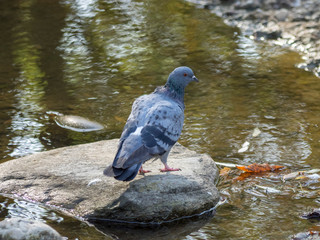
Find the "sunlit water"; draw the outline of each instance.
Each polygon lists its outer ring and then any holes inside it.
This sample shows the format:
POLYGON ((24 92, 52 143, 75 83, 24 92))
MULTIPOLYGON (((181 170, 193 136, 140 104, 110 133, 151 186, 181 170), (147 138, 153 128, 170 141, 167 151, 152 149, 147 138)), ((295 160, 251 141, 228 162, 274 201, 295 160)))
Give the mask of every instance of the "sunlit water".
MULTIPOLYGON (((234 181, 241 173, 233 169, 230 176, 220 178, 219 188, 227 203, 218 208, 215 217, 208 222, 200 222, 160 229, 157 235, 147 234, 147 229, 125 229, 129 239, 171 239, 214 239, 285 239, 294 234, 317 228, 318 222, 310 222, 299 217, 305 212, 320 206, 320 185, 317 179, 295 179, 285 182, 280 179, 289 172, 320 168, 320 134, 319 127, 320 103, 320 80, 311 74, 294 67, 302 60, 297 54, 278 47, 257 43, 239 33, 238 29, 226 26, 221 19, 184 1, 157 1, 65 0, 57 1, 36 0, 12 1, 0 1, 0 90, 0 134, 1 162, 33 153, 59 147, 119 137, 134 99, 142 94, 152 92, 155 87, 164 83, 169 73, 177 66, 186 65, 193 69, 200 82, 189 86, 186 91, 186 119, 180 143, 201 153, 207 153, 218 162, 246 165, 253 163, 267 163, 286 166, 285 171, 249 177, 239 181, 234 181), (51 117, 52 113, 83 116, 103 124, 106 129, 96 132, 77 132, 59 127, 51 117), (237 152, 247 140, 249 144, 248 151, 237 152), (253 138, 252 132, 257 127, 262 133, 253 138)), ((24 201, 0 197, 0 217, 21 216, 45 221, 69 239, 109 239, 92 226, 24 201)), ((107 233, 118 234, 118 227, 109 227, 107 233)))

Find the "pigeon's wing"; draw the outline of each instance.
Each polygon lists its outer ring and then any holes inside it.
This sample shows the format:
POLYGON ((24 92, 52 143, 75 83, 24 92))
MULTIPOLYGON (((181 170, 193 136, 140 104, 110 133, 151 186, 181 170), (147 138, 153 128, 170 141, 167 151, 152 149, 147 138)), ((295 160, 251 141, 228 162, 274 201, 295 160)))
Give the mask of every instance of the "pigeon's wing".
POLYGON ((182 130, 184 118, 184 112, 182 108, 176 102, 172 101, 164 101, 158 103, 150 113, 149 121, 148 122, 141 132, 142 141, 145 147, 149 150, 150 154, 159 155, 163 154, 170 149, 176 142, 179 138, 182 130))
POLYGON ((146 114, 144 120, 144 125, 136 128, 123 143, 121 152, 118 157, 116 164, 112 166, 119 168, 127 168, 135 164, 144 162, 154 156, 161 155, 171 149, 178 139, 181 133, 183 124, 184 116, 183 110, 176 102, 172 101, 162 100, 153 105, 146 114))
POLYGON ((112 166, 118 168, 122 168, 123 162, 132 155, 135 156, 134 154, 142 145, 140 142, 138 137, 145 120, 145 117, 149 108, 151 108, 147 106, 153 104, 155 95, 154 97, 151 93, 150 95, 145 95, 141 96, 134 101, 131 112, 125 125, 119 141, 118 150, 114 159, 112 166), (140 129, 137 129, 139 125, 140 129), (122 159, 119 162, 119 158, 122 159))
POLYGON ((143 95, 136 99, 133 104, 131 112, 125 125, 122 133, 120 139, 120 144, 132 133, 136 131, 137 127, 137 126, 141 125, 141 123, 144 119, 146 112, 147 107, 146 105, 148 102, 149 95, 143 95))
POLYGON ((104 174, 108 176, 112 176, 119 180, 128 181, 135 177, 144 159, 146 160, 151 157, 141 147, 141 139, 137 133, 141 131, 141 126, 138 130, 138 125, 144 124, 141 121, 145 120, 146 109, 148 109, 146 104, 151 101, 149 101, 151 96, 145 95, 140 97, 135 100, 132 106, 132 110, 128 119, 124 127, 119 143, 117 152, 115 157, 113 163, 104 170, 104 174), (128 159, 129 163, 131 158, 136 158, 137 155, 141 159, 141 163, 136 164, 129 167, 123 167, 123 165, 128 159), (143 159, 141 158, 143 154, 141 153, 145 153, 143 159))

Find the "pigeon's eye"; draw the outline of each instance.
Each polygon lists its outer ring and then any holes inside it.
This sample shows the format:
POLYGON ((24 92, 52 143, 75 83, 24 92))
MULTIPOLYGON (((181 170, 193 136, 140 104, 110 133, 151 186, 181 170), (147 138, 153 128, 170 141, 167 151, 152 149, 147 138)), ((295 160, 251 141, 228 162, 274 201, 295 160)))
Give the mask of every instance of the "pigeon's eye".
POLYGON ((186 77, 187 75, 187 73, 182 74, 186 77))

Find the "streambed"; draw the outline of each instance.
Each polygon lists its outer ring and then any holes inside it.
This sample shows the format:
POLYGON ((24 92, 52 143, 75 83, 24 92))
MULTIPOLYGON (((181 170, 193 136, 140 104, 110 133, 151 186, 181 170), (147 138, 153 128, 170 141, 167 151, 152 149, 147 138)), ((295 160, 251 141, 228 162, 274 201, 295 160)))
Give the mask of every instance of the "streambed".
MULTIPOLYGON (((285 239, 297 233, 318 229, 318 223, 300 218, 303 213, 319 206, 319 183, 317 179, 294 179, 283 182, 282 176, 291 172, 315 169, 319 168, 320 144, 319 118, 320 112, 320 80, 311 73, 294 67, 303 60, 298 54, 287 49, 255 41, 243 35, 238 28, 227 26, 222 19, 206 10, 184 1, 125 1, 73 1, 17 0, 1 2, 0 73, 1 96, 0 157, 1 162, 36 152, 72 145, 119 137, 134 99, 142 94, 149 93, 158 85, 162 85, 175 66, 186 65, 193 69, 200 82, 187 89, 185 99, 186 108, 184 129, 179 143, 200 153, 207 153, 218 162, 246 165, 253 163, 266 163, 285 166, 285 170, 263 175, 254 175, 239 181, 232 180, 241 174, 235 170, 229 177, 222 177, 218 186, 226 202, 218 208, 216 214, 210 221, 190 223, 169 228, 160 228, 157 235, 147 229, 126 229, 127 237, 132 233, 132 239, 147 239, 155 236, 159 239, 205 239, 285 239), (103 130, 91 132, 78 132, 62 128, 51 118, 52 113, 76 115, 89 118, 105 126, 103 130), (248 149, 239 152, 245 142, 249 142, 248 149), (257 128, 262 132, 254 138, 252 133, 257 128)), ((20 200, 15 200, 2 196, 0 200, 0 218, 19 215, 44 220, 69 239, 109 239, 96 229, 80 221, 20 200)), ((117 234, 117 227, 110 227, 107 232, 117 234)))

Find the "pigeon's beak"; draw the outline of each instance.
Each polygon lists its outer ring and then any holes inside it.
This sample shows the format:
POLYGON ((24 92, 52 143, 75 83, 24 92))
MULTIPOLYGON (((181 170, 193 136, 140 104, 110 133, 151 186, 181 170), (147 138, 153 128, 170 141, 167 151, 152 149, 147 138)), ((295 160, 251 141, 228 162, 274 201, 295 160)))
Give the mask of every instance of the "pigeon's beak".
POLYGON ((199 82, 199 80, 194 76, 192 77, 193 81, 199 82))

